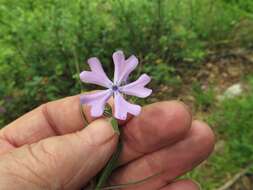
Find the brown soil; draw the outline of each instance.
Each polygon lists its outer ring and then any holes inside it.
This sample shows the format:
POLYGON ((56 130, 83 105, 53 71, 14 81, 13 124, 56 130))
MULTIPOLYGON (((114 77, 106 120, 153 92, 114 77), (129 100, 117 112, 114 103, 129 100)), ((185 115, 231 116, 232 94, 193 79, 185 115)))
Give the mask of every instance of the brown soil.
POLYGON ((201 112, 208 112, 208 109, 204 110, 198 110, 196 107, 196 103, 191 93, 192 91, 192 83, 198 82, 201 86, 203 90, 207 89, 210 87, 214 87, 216 94, 222 94, 227 88, 233 84, 243 81, 246 75, 253 72, 253 51, 237 49, 235 50, 225 50, 217 52, 210 52, 210 55, 201 63, 187 63, 189 62, 178 63, 176 72, 181 80, 183 85, 173 85, 175 86, 162 85, 158 88, 154 90, 154 96, 150 98, 152 102, 159 100, 177 99, 181 100, 191 107, 194 111, 194 113, 201 112))

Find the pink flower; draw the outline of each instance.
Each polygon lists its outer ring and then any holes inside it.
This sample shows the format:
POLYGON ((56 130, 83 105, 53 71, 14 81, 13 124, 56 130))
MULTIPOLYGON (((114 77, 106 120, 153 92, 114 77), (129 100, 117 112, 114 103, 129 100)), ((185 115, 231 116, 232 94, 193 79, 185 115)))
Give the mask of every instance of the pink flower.
POLYGON ((102 115, 104 111, 105 106, 108 101, 110 97, 114 96, 114 117, 121 120, 125 120, 127 117, 127 113, 137 116, 141 110, 141 106, 127 102, 124 98, 122 94, 140 97, 140 98, 144 98, 148 96, 152 93, 152 90, 145 87, 151 80, 147 74, 143 74, 135 81, 131 83, 126 84, 129 74, 137 67, 138 63, 138 59, 133 55, 126 59, 122 51, 118 51, 113 54, 113 60, 115 68, 114 71, 114 78, 113 82, 108 78, 103 69, 99 60, 95 57, 88 59, 88 63, 90 67, 91 71, 85 71, 81 72, 80 77, 81 80, 86 83, 90 83, 105 87, 108 89, 89 94, 84 94, 80 96, 81 103, 91 106, 91 115, 94 117, 98 117, 102 115))

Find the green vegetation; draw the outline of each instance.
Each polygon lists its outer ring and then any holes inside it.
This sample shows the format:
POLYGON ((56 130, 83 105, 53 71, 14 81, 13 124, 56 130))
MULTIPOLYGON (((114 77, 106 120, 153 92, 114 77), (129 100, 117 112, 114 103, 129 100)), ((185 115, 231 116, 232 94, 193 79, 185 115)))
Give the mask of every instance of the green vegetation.
POLYGON ((215 93, 213 88, 209 87, 208 89, 204 90, 202 89, 200 84, 198 83, 193 83, 192 88, 192 93, 195 99, 197 107, 199 107, 200 110, 204 110, 203 111, 208 109, 215 104, 215 93))
POLYGON ((209 49, 228 44, 243 44, 244 48, 252 46, 253 35, 245 35, 253 30, 252 14, 253 4, 251 0, 228 1, 222 0, 215 1, 209 0, 181 0, 160 0, 156 1, 142 0, 121 0, 117 1, 111 0, 107 1, 101 0, 92 1, 86 0, 47 0, 43 1, 35 0, 0 0, 0 64, 0 100, 0 105, 10 113, 0 120, 2 125, 12 120, 21 114, 44 102, 68 95, 79 93, 81 88, 78 78, 79 70, 84 68, 86 59, 91 56, 98 56, 102 61, 107 71, 112 73, 110 57, 114 49, 123 49, 128 55, 134 53, 140 58, 143 70, 150 72, 154 79, 154 85, 161 84, 180 85, 180 79, 176 78, 175 68, 182 61, 198 62, 208 54, 209 49))
MULTIPOLYGON (((155 91, 163 93, 167 95, 172 92, 163 92, 159 87, 168 87, 174 89, 180 89, 185 88, 189 71, 199 70, 208 60, 210 54, 219 52, 223 49, 253 49, 253 0, 247 0, 98 0, 11 0, 0 0, 0 127, 42 103, 59 98, 76 94, 83 90, 90 90, 80 82, 78 77, 79 71, 87 68, 86 61, 90 56, 97 56, 102 61, 106 71, 112 75, 113 71, 110 58, 115 49, 122 49, 127 55, 134 54, 140 59, 140 70, 136 72, 146 72, 153 77, 151 85, 155 91)), ((198 112, 205 113, 205 118, 212 123, 217 134, 221 149, 217 150, 207 163, 201 166, 189 175, 201 182, 205 189, 213 189, 226 181, 228 176, 233 174, 253 160, 253 131, 251 127, 253 123, 253 90, 235 99, 222 102, 216 102, 215 82, 203 89, 201 81, 193 80, 198 82, 188 85, 186 96, 192 96, 194 100, 193 106, 198 112)), ((252 77, 248 83, 253 85, 252 77)))
POLYGON ((190 176, 200 182, 202 186, 206 190, 212 190, 219 187, 226 182, 230 176, 238 172, 241 168, 245 168, 250 165, 253 161, 253 129, 252 131, 253 121, 253 76, 249 80, 250 89, 248 93, 240 97, 226 100, 220 103, 220 104, 216 109, 220 111, 215 112, 210 116, 207 119, 213 126, 216 131, 217 135, 217 143, 218 141, 217 149, 214 154, 210 157, 209 162, 202 165, 191 173, 190 176))

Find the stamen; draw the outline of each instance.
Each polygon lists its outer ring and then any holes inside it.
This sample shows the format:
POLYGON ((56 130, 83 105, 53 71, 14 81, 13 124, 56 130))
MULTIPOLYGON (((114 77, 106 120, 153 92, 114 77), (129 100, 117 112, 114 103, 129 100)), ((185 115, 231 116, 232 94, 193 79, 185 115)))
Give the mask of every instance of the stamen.
POLYGON ((117 85, 113 85, 112 88, 113 91, 118 91, 118 86, 117 85))

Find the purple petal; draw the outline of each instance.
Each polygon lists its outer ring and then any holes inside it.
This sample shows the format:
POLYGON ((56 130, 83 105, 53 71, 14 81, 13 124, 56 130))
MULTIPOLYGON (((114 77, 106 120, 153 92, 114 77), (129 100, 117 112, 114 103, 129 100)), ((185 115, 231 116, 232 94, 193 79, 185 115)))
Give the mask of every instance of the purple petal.
POLYGON ((125 57, 122 51, 118 51, 113 54, 113 59, 115 67, 114 78, 114 84, 120 85, 122 81, 126 81, 130 73, 136 68, 138 64, 138 60, 134 55, 130 56, 126 61, 125 58, 125 57))
POLYGON ((131 56, 126 60, 125 59, 124 67, 123 71, 122 71, 118 80, 119 84, 123 81, 126 81, 128 78, 130 73, 137 67, 138 63, 138 59, 133 55, 131 56))
POLYGON ((126 120, 127 118, 127 113, 130 113, 136 116, 141 112, 141 107, 138 105, 132 104, 126 101, 119 92, 115 92, 114 95, 114 100, 115 112, 114 114, 115 118, 122 120, 126 120))
POLYGON ((123 86, 119 87, 120 92, 124 93, 125 94, 139 97, 144 98, 148 96, 152 93, 152 90, 147 88, 145 88, 145 84, 146 85, 150 82, 151 78, 146 74, 142 74, 137 80, 133 82, 123 86))
POLYGON ((123 52, 121 51, 117 51, 113 53, 114 70, 114 84, 116 84, 116 83, 119 79, 120 75, 122 72, 124 68, 125 57, 123 52))
POLYGON ((105 105, 108 101, 109 99, 112 95, 112 91, 108 89, 109 90, 105 90, 97 92, 90 94, 84 94, 80 96, 81 105, 82 104, 83 104, 91 106, 91 116, 94 117, 98 117, 102 115, 104 111, 105 105))
POLYGON ((112 84, 112 83, 108 78, 103 69, 100 62, 96 57, 88 59, 88 63, 91 69, 91 71, 85 71, 81 72, 80 77, 80 78, 83 82, 95 84, 105 87, 110 88, 112 84))

